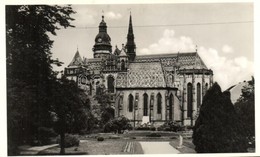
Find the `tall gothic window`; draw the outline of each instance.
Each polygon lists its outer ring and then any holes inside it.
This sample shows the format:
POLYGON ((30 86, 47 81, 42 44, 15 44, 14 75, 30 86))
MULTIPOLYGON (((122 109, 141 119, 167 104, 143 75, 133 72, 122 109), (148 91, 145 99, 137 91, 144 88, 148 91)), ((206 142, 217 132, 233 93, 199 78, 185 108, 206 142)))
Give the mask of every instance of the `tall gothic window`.
POLYGON ((201 102, 201 84, 199 83, 197 83, 197 108, 200 108, 201 102))
POLYGON ((160 93, 158 93, 157 96, 157 114, 161 114, 162 106, 162 97, 160 93))
POLYGON ((108 76, 107 80, 108 92, 110 93, 114 93, 114 80, 113 76, 108 76))
POLYGON ((187 117, 192 117, 192 98, 193 100, 192 95, 192 84, 190 83, 188 83, 187 88, 188 92, 187 90, 187 117))
POLYGON ((125 61, 123 60, 121 60, 121 70, 125 70, 125 61))
POLYGON ((131 93, 128 97, 128 106, 129 112, 132 112, 133 110, 133 104, 134 106, 133 101, 133 96, 131 93))
POLYGON ((170 95, 169 104, 169 119, 172 120, 173 120, 173 113, 174 103, 174 99, 173 94, 170 95))
POLYGON ((148 95, 145 93, 143 96, 143 107, 144 105, 143 112, 143 116, 148 116, 148 95))

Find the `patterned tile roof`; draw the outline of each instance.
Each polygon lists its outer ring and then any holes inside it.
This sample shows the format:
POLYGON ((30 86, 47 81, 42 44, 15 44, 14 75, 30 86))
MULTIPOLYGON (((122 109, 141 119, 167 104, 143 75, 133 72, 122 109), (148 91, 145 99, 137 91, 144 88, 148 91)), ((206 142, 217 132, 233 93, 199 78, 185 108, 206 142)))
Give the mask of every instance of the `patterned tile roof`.
POLYGON ((117 87, 137 88, 147 88, 162 87, 166 87, 166 85, 162 68, 160 63, 152 62, 154 63, 133 63, 129 65, 129 69, 127 73, 119 73, 119 74, 116 80, 117 80, 117 87))
POLYGON ((200 57, 197 52, 193 52, 189 53, 180 53, 162 54, 146 55, 136 56, 135 62, 161 62, 163 67, 166 67, 173 66, 178 62, 179 66, 180 64, 180 69, 207 69, 206 65, 204 63, 200 57))

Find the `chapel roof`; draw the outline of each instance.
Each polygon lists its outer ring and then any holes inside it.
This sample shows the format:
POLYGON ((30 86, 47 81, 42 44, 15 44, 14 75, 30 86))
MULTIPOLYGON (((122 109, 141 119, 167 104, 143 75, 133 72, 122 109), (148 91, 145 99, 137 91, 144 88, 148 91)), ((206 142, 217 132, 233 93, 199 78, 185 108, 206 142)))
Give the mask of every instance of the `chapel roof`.
POLYGON ((160 63, 153 62, 151 63, 134 63, 129 65, 129 69, 127 73, 119 73, 117 79, 117 87, 132 88, 151 88, 166 87, 166 85, 162 68, 160 63))

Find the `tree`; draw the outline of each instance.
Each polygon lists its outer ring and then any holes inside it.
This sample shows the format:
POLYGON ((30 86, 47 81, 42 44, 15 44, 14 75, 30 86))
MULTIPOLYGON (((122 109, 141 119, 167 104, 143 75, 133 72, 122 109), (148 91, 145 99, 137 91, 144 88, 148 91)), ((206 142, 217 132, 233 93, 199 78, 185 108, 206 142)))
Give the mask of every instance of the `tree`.
POLYGON ((38 138, 37 136, 39 127, 44 127, 48 128, 52 127, 50 107, 50 93, 51 89, 49 85, 56 80, 56 75, 57 73, 52 70, 52 64, 61 65, 61 62, 52 59, 51 49, 53 42, 49 37, 48 34, 56 35, 56 30, 61 26, 66 28, 71 26, 69 21, 74 20, 69 16, 74 12, 70 6, 63 6, 31 5, 26 5, 18 6, 6 6, 6 45, 7 87, 7 116, 8 138, 8 155, 15 155, 17 152, 17 145, 24 143, 29 143, 38 138))
POLYGON ((54 128, 56 132, 60 135, 60 145, 61 149, 60 154, 65 154, 65 133, 79 133, 81 129, 82 130, 86 129, 85 120, 86 117, 89 112, 86 112, 86 110, 89 110, 89 100, 83 91, 77 86, 76 82, 69 80, 64 77, 63 77, 59 80, 58 80, 53 84, 51 93, 52 95, 52 101, 53 112, 56 114, 55 119, 55 126, 54 128))
POLYGON ((251 143, 251 147, 255 147, 254 143, 255 133, 255 97, 254 88, 255 86, 254 81, 254 77, 252 77, 252 80, 248 82, 248 85, 244 86, 242 90, 242 94, 238 101, 234 104, 236 112, 242 123, 244 127, 245 131, 247 135, 248 142, 251 143))
POLYGON ((99 91, 95 98, 97 100, 98 104, 97 104, 93 107, 95 108, 100 116, 99 121, 100 119, 100 126, 102 126, 108 122, 109 120, 114 118, 115 111, 114 110, 111 106, 111 95, 105 90, 105 86, 101 84, 99 87, 99 91))
POLYGON ((244 129, 236 113, 233 105, 230 99, 230 92, 221 92, 220 86, 215 82, 212 87, 208 91, 204 97, 203 101, 198 118, 193 129, 193 144, 194 142, 196 152, 201 153, 217 153, 238 152, 247 152, 247 145, 244 129))

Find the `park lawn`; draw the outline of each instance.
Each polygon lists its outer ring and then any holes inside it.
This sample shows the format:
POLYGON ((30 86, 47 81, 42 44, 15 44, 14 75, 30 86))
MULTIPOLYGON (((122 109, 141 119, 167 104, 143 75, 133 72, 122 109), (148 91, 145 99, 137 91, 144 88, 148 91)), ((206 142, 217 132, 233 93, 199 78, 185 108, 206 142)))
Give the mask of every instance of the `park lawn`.
MULTIPOLYGON (((88 139, 90 140, 85 140, 83 143, 82 141, 78 147, 74 147, 66 148, 65 150, 66 154, 78 155, 82 154, 95 155, 107 155, 126 154, 131 154, 133 153, 127 152, 123 152, 127 142, 127 140, 124 140, 106 139, 103 141, 98 141, 95 139, 88 139), (74 150, 77 149, 76 151, 74 150)), ((39 155, 58 155, 60 148, 58 147, 52 147, 54 148, 47 149, 43 151, 39 152, 39 155)), ((134 142, 134 152, 133 154, 143 154, 143 151, 139 142, 132 141, 134 142)))

